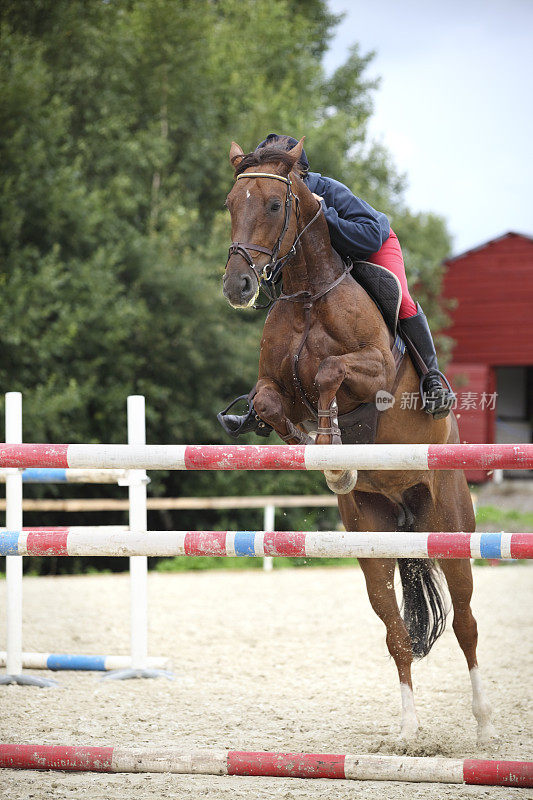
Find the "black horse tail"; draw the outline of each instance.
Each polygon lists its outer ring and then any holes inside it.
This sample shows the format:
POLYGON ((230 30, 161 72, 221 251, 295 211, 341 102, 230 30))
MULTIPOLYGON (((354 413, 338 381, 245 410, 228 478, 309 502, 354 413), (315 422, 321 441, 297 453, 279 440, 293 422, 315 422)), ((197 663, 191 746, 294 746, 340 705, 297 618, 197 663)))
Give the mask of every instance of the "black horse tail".
POLYGON ((443 632, 445 628, 447 612, 443 588, 438 569, 435 563, 426 559, 398 559, 398 563, 403 593, 403 618, 412 643, 412 650, 415 658, 421 658, 427 655, 435 642, 443 632))

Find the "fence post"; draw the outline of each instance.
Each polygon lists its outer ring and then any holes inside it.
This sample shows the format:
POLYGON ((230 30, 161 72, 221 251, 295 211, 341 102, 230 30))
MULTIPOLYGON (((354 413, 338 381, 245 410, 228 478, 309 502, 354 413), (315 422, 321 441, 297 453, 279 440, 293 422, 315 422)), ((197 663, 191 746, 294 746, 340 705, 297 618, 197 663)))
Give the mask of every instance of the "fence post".
MULTIPOLYGON (((6 558, 6 578, 7 596, 6 600, 7 622, 7 653, 6 670, 8 674, 16 676, 22 672, 22 578, 23 570, 22 557, 10 556, 6 558)), ((22 530, 22 472, 18 470, 6 475, 6 529, 11 530, 22 530)), ((5 395, 5 433, 6 443, 22 443, 22 397, 20 392, 10 392, 5 395)))
MULTIPOLYGON (((263 528, 264 531, 275 531, 275 505, 267 505, 264 507, 263 528)), ((273 568, 273 559, 270 555, 263 558, 263 571, 271 571, 273 568)))
MULTIPOLYGON (((172 674, 166 670, 148 668, 148 573, 146 556, 131 556, 129 560, 130 564, 130 620, 131 668, 108 672, 103 678, 117 679, 166 677, 173 678, 172 674)), ((129 528, 131 532, 147 532, 147 475, 144 469, 128 470, 129 512, 129 528)), ((146 445, 145 407, 145 397, 140 395, 130 395, 127 399, 128 445, 146 445)))
MULTIPOLYGON (((148 625, 147 608, 147 557, 137 556, 130 558, 131 651, 131 669, 145 669, 148 650, 147 629, 148 625)), ((129 475, 129 526, 131 531, 147 531, 146 484, 146 470, 130 470, 129 475)), ((146 445, 145 416, 145 397, 138 395, 131 395, 127 399, 128 444, 139 445, 146 445)))
MULTIPOLYGON (((33 685, 43 687, 56 685, 56 681, 22 674, 22 591, 23 564, 21 556, 6 556, 6 615, 7 619, 6 674, 0 677, 0 684, 33 685)), ((12 470, 6 476, 6 528, 12 531, 21 530, 23 525, 22 498, 22 470, 12 470)), ((22 444, 22 396, 20 392, 8 392, 5 396, 5 441, 10 444, 22 444)))

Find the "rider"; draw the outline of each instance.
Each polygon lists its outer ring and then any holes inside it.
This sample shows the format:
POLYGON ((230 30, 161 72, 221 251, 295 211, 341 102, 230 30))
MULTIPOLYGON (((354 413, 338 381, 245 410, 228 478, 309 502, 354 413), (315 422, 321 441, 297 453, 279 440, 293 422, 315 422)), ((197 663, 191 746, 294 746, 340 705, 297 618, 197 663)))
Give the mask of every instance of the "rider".
MULTIPOLYGON (((309 171, 309 162, 303 149, 298 165, 299 174, 321 205, 328 225, 332 245, 344 260, 366 260, 386 268, 398 278, 402 291, 402 297, 399 314, 401 332, 413 342, 427 369, 423 370, 415 361, 414 365, 421 378, 421 390, 424 410, 436 419, 447 416, 452 407, 455 397, 446 380, 439 370, 435 348, 426 317, 419 304, 413 301, 409 293, 401 248, 397 237, 391 228, 386 215, 373 209, 368 203, 357 197, 343 184, 331 178, 309 171), (443 387, 442 377, 447 385, 443 387)), ((244 415, 221 414, 224 428, 235 436, 253 431, 267 436, 271 429, 257 417, 250 402, 250 410, 244 415)), ((293 137, 270 133, 255 149, 274 146, 290 151, 298 142, 293 137)))

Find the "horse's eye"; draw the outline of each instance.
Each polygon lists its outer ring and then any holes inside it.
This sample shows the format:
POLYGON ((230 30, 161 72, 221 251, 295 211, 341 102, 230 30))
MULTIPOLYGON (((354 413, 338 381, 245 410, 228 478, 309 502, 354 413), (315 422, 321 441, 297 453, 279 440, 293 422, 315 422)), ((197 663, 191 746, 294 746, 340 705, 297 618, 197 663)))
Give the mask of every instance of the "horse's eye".
POLYGON ((270 210, 273 212, 278 212, 281 208, 281 204, 279 201, 275 201, 271 203, 270 210))

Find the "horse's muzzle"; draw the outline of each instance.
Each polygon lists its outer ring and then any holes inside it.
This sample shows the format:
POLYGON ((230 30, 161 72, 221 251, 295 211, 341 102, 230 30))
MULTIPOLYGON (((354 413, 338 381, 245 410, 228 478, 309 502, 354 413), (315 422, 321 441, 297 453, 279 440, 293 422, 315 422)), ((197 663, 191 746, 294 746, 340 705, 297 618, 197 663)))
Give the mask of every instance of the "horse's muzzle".
POLYGON ((256 276, 251 272, 233 273, 225 273, 223 281, 223 294, 233 308, 243 308, 250 307, 255 301, 259 292, 259 284, 256 276))

